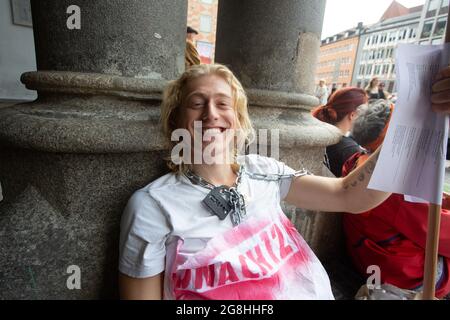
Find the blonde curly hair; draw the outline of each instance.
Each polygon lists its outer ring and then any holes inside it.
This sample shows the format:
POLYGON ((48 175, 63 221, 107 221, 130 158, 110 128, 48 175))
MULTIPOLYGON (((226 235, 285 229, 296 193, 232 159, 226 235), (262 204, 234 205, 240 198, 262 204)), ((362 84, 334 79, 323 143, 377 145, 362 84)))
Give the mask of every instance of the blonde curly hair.
MULTIPOLYGON (((178 119, 183 102, 183 91, 189 82, 200 77, 210 75, 215 75, 220 77, 226 81, 230 86, 232 91, 233 105, 236 117, 236 127, 238 133, 237 142, 235 142, 235 147, 234 154, 236 159, 239 143, 243 142, 247 144, 253 139, 254 131, 248 112, 248 100, 244 89, 242 85, 232 72, 226 66, 219 64, 203 64, 199 65, 195 65, 185 70, 179 79, 169 82, 164 91, 160 119, 164 136, 167 140, 171 149, 177 144, 171 140, 172 132, 178 128, 178 119)), ((178 165, 174 163, 168 157, 167 162, 168 167, 174 172, 181 173, 186 171, 186 165, 182 163, 178 165)), ((232 169, 236 170, 238 166, 235 159, 232 169)))

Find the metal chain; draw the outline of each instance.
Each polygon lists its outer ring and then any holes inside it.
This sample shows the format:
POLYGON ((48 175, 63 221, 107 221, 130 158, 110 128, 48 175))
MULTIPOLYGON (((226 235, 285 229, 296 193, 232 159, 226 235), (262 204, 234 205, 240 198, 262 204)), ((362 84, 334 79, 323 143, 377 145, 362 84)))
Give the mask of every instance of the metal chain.
MULTIPOLYGON (((267 181, 279 181, 282 179, 286 179, 294 177, 300 177, 311 174, 307 170, 303 169, 292 174, 271 174, 251 173, 246 171, 241 165, 234 186, 223 190, 223 193, 233 209, 230 212, 230 216, 233 226, 239 225, 246 217, 246 206, 244 197, 238 190, 244 173, 252 179, 267 181)), ((184 174, 193 184, 198 185, 210 190, 217 188, 216 186, 204 179, 190 170, 189 170, 184 174)))
MULTIPOLYGON (((233 187, 226 189, 222 192, 230 204, 232 208, 230 212, 230 218, 232 222, 233 226, 239 225, 246 216, 246 213, 244 197, 242 195, 238 190, 244 170, 243 166, 241 166, 237 175, 236 181, 233 187)), ((207 189, 212 190, 218 187, 214 186, 214 185, 196 174, 189 169, 184 175, 194 184, 199 185, 207 189)))
MULTIPOLYGON (((210 190, 212 190, 217 187, 205 179, 196 174, 189 169, 185 172, 185 176, 195 185, 199 185, 210 190)), ((238 172, 237 177, 235 183, 236 189, 240 185, 242 174, 244 170, 243 166, 241 166, 238 172)))
POLYGON ((312 175, 312 173, 311 173, 305 169, 303 169, 290 174, 267 174, 255 173, 245 172, 249 177, 256 180, 271 181, 278 181, 282 179, 286 179, 294 177, 301 177, 307 175, 312 175))

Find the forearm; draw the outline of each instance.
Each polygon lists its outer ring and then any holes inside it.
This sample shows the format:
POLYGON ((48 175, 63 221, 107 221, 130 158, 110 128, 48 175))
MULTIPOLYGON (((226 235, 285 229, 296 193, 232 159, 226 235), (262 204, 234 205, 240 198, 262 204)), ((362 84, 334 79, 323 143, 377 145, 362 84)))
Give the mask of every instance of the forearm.
POLYGON ((383 202, 389 197, 391 193, 384 192, 368 189, 367 187, 374 171, 376 163, 378 159, 381 147, 369 157, 369 158, 364 164, 356 169, 342 180, 343 186, 343 197, 344 197, 348 207, 346 211, 352 213, 360 213, 371 209, 377 206, 383 202))

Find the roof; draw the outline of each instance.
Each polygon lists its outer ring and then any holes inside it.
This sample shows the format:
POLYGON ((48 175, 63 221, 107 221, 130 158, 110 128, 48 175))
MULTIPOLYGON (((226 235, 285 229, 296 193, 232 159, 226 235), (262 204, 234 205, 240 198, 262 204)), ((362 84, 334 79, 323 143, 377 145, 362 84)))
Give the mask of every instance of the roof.
POLYGON ((392 18, 408 14, 410 13, 410 9, 407 8, 396 1, 394 0, 388 8, 384 13, 380 20, 381 21, 392 18))
POLYGON ((354 37, 359 36, 360 32, 364 29, 364 26, 362 22, 359 22, 357 26, 353 28, 349 29, 328 37, 322 40, 322 45, 336 42, 341 40, 348 39, 354 37))
POLYGON ((422 12, 423 6, 424 5, 420 5, 415 7, 409 8, 409 12, 411 13, 418 12, 422 12))

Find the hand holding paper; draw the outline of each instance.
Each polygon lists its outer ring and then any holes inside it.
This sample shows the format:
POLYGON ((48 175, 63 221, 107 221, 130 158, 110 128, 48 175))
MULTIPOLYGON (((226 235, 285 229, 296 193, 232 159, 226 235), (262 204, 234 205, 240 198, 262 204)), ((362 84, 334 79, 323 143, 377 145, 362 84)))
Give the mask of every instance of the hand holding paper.
POLYGON ((386 136, 376 168, 368 187, 373 189, 403 194, 421 198, 436 204, 441 204, 442 198, 445 160, 448 132, 448 120, 441 114, 433 112, 431 108, 431 100, 442 111, 450 109, 450 69, 447 67, 450 55, 450 45, 437 46, 399 45, 397 52, 397 73, 399 97, 386 136), (442 67, 447 69, 439 75, 440 79, 434 86, 436 93, 432 94, 432 82, 438 72, 442 67))
POLYGON ((450 114, 450 67, 446 67, 439 72, 436 76, 432 89, 432 106, 433 110, 437 112, 446 114, 450 114))

